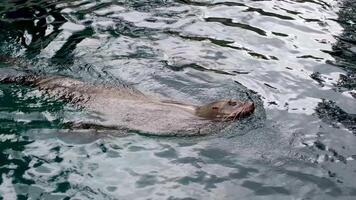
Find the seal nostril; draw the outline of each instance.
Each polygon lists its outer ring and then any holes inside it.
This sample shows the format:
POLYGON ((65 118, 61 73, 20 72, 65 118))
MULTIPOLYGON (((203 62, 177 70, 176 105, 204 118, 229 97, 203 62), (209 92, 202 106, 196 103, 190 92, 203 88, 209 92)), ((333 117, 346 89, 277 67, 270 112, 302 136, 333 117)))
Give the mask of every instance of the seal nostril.
POLYGON ((250 109, 254 110, 255 106, 254 102, 249 102, 249 105, 250 109))

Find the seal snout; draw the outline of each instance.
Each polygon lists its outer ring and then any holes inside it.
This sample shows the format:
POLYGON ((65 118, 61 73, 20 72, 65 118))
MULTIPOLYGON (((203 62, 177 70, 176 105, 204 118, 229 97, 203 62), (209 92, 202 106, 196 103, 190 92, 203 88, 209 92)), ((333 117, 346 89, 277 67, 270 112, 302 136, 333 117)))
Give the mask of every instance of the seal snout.
POLYGON ((233 116, 233 120, 234 119, 238 118, 237 119, 251 115, 254 111, 255 110, 255 106, 254 102, 250 101, 246 102, 244 102, 237 106, 235 106, 235 108, 231 116, 233 116))
POLYGON ((246 102, 243 107, 244 107, 243 111, 242 115, 243 113, 243 116, 246 116, 252 114, 254 112, 255 108, 254 102, 250 101, 248 102, 246 102))

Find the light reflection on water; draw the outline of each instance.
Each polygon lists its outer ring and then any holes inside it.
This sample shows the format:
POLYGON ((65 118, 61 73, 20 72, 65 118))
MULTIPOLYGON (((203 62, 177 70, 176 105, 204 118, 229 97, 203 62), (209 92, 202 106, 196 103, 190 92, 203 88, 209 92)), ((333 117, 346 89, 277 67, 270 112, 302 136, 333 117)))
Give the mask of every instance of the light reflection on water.
POLYGON ((101 82, 115 84, 129 84, 147 93, 158 93, 179 100, 198 102, 233 96, 239 97, 247 92, 260 102, 255 117, 249 121, 240 122, 221 133, 207 137, 187 138, 162 138, 112 132, 62 129, 61 124, 67 120, 86 118, 86 114, 54 100, 45 98, 31 89, 18 86, 0 85, 0 112, 1 164, 0 193, 6 199, 22 198, 43 199, 237 199, 352 199, 356 194, 356 187, 354 183, 356 150, 355 128, 355 47, 354 20, 355 6, 351 3, 343 3, 330 0, 306 1, 194 1, 187 0, 167 1, 61 1, 44 1, 31 1, 0 3, 1 54, 18 58, 20 66, 49 73, 63 74, 83 79, 89 82, 101 82))

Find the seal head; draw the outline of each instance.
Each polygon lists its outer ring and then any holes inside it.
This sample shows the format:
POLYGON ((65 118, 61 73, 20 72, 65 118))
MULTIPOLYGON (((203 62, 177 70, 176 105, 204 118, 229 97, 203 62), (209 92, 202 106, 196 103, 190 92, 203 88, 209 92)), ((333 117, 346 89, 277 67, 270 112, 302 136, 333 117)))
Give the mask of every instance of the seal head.
POLYGON ((238 119, 249 116, 250 115, 254 112, 255 106, 253 102, 249 101, 243 102, 238 100, 234 100, 230 99, 231 100, 221 100, 209 103, 205 105, 197 107, 195 111, 195 114, 200 117, 212 120, 218 119, 216 120, 228 121, 238 119))

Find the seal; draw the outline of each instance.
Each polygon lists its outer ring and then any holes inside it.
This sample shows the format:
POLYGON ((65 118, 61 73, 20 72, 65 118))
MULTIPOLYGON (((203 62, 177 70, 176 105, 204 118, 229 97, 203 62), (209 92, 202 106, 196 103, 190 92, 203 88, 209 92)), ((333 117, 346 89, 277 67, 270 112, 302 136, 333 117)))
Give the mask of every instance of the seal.
POLYGON ((181 136, 186 135, 205 135, 219 130, 224 127, 229 123, 250 115, 254 112, 255 106, 252 101, 242 101, 234 99, 222 99, 202 105, 196 105, 160 98, 153 95, 147 95, 131 87, 124 85, 117 86, 93 84, 67 77, 52 75, 42 75, 36 74, 30 71, 21 71, 11 68, 0 68, 0 83, 13 83, 27 85, 35 87, 49 95, 73 104, 78 105, 89 111, 97 113, 101 118, 91 124, 95 126, 88 124, 76 124, 75 127, 98 127, 98 124, 103 127, 108 127, 116 129, 123 129, 151 135, 177 135, 181 136))

